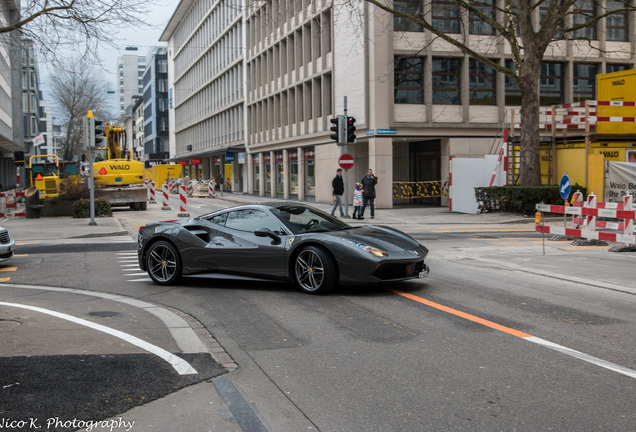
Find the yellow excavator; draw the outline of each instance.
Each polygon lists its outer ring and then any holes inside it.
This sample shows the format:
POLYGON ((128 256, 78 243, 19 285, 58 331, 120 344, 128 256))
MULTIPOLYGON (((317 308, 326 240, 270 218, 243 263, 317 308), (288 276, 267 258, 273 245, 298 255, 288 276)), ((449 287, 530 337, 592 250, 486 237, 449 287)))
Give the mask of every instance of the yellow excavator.
POLYGON ((144 163, 136 159, 134 150, 127 148, 126 132, 124 126, 113 126, 107 122, 103 130, 107 147, 97 147, 93 149, 94 156, 93 169, 95 189, 95 196, 108 200, 112 206, 120 206, 127 205, 134 210, 147 210, 147 189, 145 185, 145 174, 144 163))
POLYGON ((30 186, 39 188, 41 198, 48 198, 64 194, 69 186, 69 182, 74 182, 79 183, 80 179, 79 164, 77 161, 60 162, 58 155, 35 155, 30 157, 27 174, 30 181, 30 186))

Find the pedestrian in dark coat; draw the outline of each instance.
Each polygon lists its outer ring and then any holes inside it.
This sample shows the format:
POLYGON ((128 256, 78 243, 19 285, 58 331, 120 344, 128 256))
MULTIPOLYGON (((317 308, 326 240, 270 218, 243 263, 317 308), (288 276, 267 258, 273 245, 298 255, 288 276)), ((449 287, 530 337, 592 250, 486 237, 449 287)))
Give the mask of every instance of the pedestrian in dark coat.
POLYGON ((375 186, 378 182, 378 178, 374 175, 372 169, 369 169, 367 175, 359 182, 362 184, 363 192, 363 204, 358 219, 363 219, 365 210, 368 204, 370 207, 370 212, 371 218, 374 218, 374 202, 376 195, 375 186))
POLYGON ((340 215, 342 218, 344 215, 342 204, 342 196, 344 193, 344 183, 342 175, 342 169, 338 169, 336 175, 332 181, 332 187, 334 199, 334 205, 331 211, 331 215, 333 216, 337 208, 339 209, 340 215))

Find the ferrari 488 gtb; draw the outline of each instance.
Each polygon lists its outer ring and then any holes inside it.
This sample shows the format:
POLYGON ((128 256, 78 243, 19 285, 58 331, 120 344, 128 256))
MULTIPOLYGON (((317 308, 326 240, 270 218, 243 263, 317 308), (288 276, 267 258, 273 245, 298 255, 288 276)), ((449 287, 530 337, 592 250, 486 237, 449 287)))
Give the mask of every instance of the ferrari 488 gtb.
POLYGON ((288 202, 239 206, 184 220, 151 223, 139 229, 138 257, 140 266, 158 285, 173 285, 182 277, 194 277, 295 282, 301 289, 309 293, 323 293, 340 285, 361 285, 385 283, 427 277, 429 270, 424 261, 429 251, 410 236, 395 229, 382 226, 351 226, 324 212, 303 204, 288 202))

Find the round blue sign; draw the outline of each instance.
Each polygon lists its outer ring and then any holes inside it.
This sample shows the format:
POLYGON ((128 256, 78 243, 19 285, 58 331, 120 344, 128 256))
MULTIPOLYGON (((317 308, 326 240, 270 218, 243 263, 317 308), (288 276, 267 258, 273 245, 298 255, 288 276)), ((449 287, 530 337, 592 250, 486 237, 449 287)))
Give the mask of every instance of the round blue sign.
POLYGON ((562 199, 566 200, 568 199, 570 194, 571 188, 570 180, 567 174, 565 174, 561 179, 560 183, 559 188, 560 195, 562 199))

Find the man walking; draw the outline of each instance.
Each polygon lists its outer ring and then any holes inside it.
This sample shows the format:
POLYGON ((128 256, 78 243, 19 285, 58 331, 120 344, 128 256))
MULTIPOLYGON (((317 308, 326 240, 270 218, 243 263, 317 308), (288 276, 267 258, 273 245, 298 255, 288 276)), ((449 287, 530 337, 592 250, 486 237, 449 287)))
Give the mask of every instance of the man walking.
POLYGON ((334 198, 334 205, 331 211, 331 215, 333 216, 337 208, 339 209, 340 215, 342 218, 344 215, 342 204, 342 196, 344 193, 344 183, 342 175, 342 169, 339 168, 336 175, 332 181, 332 186, 334 198))
POLYGON ((361 181, 362 186, 363 190, 363 204, 358 219, 363 219, 365 210, 368 204, 370 207, 370 213, 372 220, 374 217, 374 201, 376 196, 375 187, 378 181, 378 178, 374 176, 372 169, 369 169, 367 174, 361 181))

